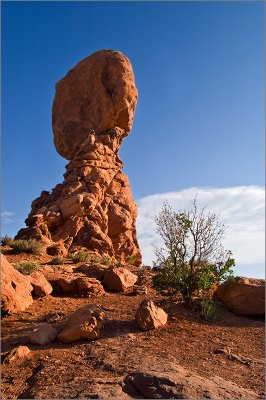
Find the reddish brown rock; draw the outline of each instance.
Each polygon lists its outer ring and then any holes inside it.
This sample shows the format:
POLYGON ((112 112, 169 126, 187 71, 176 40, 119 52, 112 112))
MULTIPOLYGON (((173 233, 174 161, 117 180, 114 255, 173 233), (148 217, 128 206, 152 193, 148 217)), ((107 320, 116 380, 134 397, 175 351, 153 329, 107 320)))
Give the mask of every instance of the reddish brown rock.
POLYGON ((108 268, 107 266, 99 265, 86 265, 86 264, 79 267, 79 270, 87 276, 91 278, 94 278, 102 282, 106 271, 108 268))
POLYGON ((51 294, 53 289, 51 285, 42 273, 38 271, 33 271, 28 277, 29 280, 33 288, 33 292, 36 296, 41 297, 51 294))
POLYGON ((84 277, 80 277, 76 279, 77 291, 79 296, 84 297, 92 297, 92 296, 96 297, 101 296, 105 294, 105 290, 101 284, 97 279, 93 278, 84 277))
POLYGON ((138 277, 134 274, 125 268, 123 267, 112 267, 106 271, 104 276, 103 283, 106 288, 110 290, 116 290, 114 291, 122 292, 129 288, 134 286, 134 285, 138 279, 138 277))
POLYGON ((219 286, 218 287, 214 294, 214 297, 218 298, 226 307, 234 313, 240 315, 265 315, 265 279, 255 279, 243 277, 238 277, 233 281, 224 283, 219 286))
POLYGON ((28 339, 31 344, 35 344, 42 345, 47 344, 55 340, 55 339, 57 335, 57 330, 47 323, 44 323, 39 326, 30 333, 28 339))
POLYGON ((58 340, 66 343, 75 341, 81 339, 85 339, 85 338, 93 340, 98 339, 100 335, 100 331, 106 319, 105 314, 101 308, 96 304, 89 304, 82 307, 77 310, 70 316, 65 325, 62 331, 58 334, 57 339, 58 340))
POLYGON ((211 399, 215 400, 222 399, 256 399, 260 397, 253 391, 240 387, 235 383, 231 381, 228 381, 218 376, 213 376, 206 378, 195 373, 176 364, 172 364, 164 363, 164 370, 168 371, 139 371, 132 374, 129 378, 134 387, 147 399, 189 399, 193 400, 200 399, 211 399))
POLYGON ((56 88, 56 93, 53 105, 53 120, 54 142, 58 152, 62 156, 68 159, 73 159, 75 153, 86 138, 91 130, 95 130, 96 134, 104 132, 111 128, 117 127, 121 129, 121 135, 124 136, 130 131, 133 121, 137 98, 137 90, 134 81, 134 76, 130 62, 121 52, 110 50, 103 50, 95 53, 81 61, 72 69, 67 74, 64 78, 57 83, 56 88))
POLYGON ((33 288, 27 277, 23 275, 14 268, 7 260, 5 256, 1 254, 1 280, 2 278, 1 286, 1 290, 2 300, 1 307, 3 311, 9 313, 13 313, 23 311, 32 304, 33 301, 31 293, 33 288))
POLYGON ((60 241, 55 244, 48 247, 47 246, 46 253, 52 256, 66 256, 68 252, 64 245, 62 241, 60 241))
POLYGON ((138 326, 141 330, 145 331, 157 328, 166 324, 167 322, 168 315, 164 312, 164 310, 156 306, 155 305, 151 300, 146 299, 144 300, 143 300, 138 309, 136 315, 136 319, 138 326))
POLYGON ((21 361, 28 357, 28 356, 30 353, 30 349, 26 346, 17 346, 19 347, 15 348, 9 352, 4 360, 5 365, 6 364, 9 364, 16 361, 21 361))
POLYGON ((43 191, 39 197, 32 202, 32 209, 26 221, 28 228, 21 229, 16 238, 36 237, 48 246, 48 254, 68 251, 71 245, 84 247, 101 254, 105 253, 123 263, 130 256, 135 256, 137 266, 141 264, 141 255, 136 236, 137 205, 132 198, 128 177, 122 173, 123 164, 118 155, 123 138, 127 136, 132 125, 137 96, 132 69, 129 61, 122 53, 104 49, 83 60, 64 77, 57 85, 53 108, 53 125, 55 146, 60 154, 71 160, 66 167, 65 179, 63 183, 56 186, 51 192, 43 191))

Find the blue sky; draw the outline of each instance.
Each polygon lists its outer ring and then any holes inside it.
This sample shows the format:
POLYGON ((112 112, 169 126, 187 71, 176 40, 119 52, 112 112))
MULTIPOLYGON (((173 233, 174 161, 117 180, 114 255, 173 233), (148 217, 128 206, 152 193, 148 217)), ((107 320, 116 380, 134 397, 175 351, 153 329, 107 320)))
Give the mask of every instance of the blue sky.
MULTIPOLYGON (((264 2, 14 2, 2 2, 2 210, 4 214, 2 232, 14 235, 22 225, 30 209, 31 201, 39 195, 42 190, 49 190, 62 181, 66 160, 57 154, 53 144, 51 113, 55 83, 60 79, 79 61, 95 51, 104 48, 109 48, 122 51, 130 60, 134 70, 139 96, 133 129, 129 137, 124 141, 120 154, 124 164, 124 172, 129 175, 133 195, 141 207, 146 203, 141 200, 148 196, 162 194, 167 200, 167 193, 172 192, 180 193, 189 188, 230 188, 243 187, 255 188, 252 206, 259 207, 262 219, 264 211, 257 188, 264 191, 264 2)), ((246 208, 248 203, 244 200, 246 191, 239 190, 246 208)), ((243 205, 243 218, 249 215, 243 205)), ((259 261, 262 272, 263 255, 259 261)))

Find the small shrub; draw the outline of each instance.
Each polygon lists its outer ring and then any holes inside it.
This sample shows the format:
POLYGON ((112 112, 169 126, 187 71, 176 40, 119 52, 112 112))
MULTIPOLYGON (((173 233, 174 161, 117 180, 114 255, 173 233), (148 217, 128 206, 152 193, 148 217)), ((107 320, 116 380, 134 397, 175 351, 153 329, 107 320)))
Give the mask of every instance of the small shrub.
POLYGON ((89 251, 83 250, 79 250, 73 254, 69 253, 67 257, 72 260, 73 263, 86 262, 90 261, 91 257, 91 255, 89 251))
POLYGON ((11 246, 14 250, 14 251, 19 253, 22 252, 34 254, 39 254, 42 247, 42 243, 41 242, 34 239, 30 239, 28 240, 13 240, 11 246))
POLYGON ((112 257, 111 257, 107 254, 103 254, 102 257, 99 258, 99 263, 105 265, 106 265, 108 266, 113 264, 117 261, 112 257))
POLYGON ((1 238, 1 245, 4 246, 11 246, 13 242, 13 238, 7 235, 5 235, 5 236, 1 238))
POLYGON ((129 265, 134 265, 136 261, 136 255, 130 255, 132 256, 127 256, 126 259, 126 263, 129 265))
POLYGON ((36 270, 40 267, 40 264, 36 262, 24 261, 26 262, 21 262, 16 268, 18 271, 24 275, 28 275, 32 272, 36 270))
POLYGON ((49 264, 54 265, 62 264, 64 263, 64 259, 60 257, 54 257, 50 262, 49 264))
POLYGON ((216 320, 218 313, 218 308, 217 304, 210 299, 203 299, 200 304, 200 314, 202 318, 208 321, 212 321, 216 320))

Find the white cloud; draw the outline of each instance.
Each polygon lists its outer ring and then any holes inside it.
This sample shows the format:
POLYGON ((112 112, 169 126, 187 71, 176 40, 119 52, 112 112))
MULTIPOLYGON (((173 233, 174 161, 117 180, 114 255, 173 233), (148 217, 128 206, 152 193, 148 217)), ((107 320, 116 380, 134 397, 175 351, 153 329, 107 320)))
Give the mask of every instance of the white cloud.
POLYGON ((220 216, 220 221, 229 226, 224 235, 224 239, 223 244, 225 248, 231 250, 238 266, 241 264, 249 265, 264 263, 265 213, 265 193, 263 187, 253 186, 238 186, 240 187, 220 188, 189 188, 181 191, 157 194, 151 195, 143 198, 138 201, 139 216, 137 222, 137 230, 139 243, 142 251, 143 259, 143 263, 147 265, 151 265, 154 258, 154 252, 152 243, 160 244, 161 240, 156 231, 155 224, 151 218, 160 211, 162 205, 166 200, 176 211, 191 208, 193 199, 197 194, 197 202, 200 207, 206 206, 207 211, 212 211, 220 216))
POLYGON ((1 213, 1 220, 3 224, 9 224, 14 222, 14 219, 12 218, 14 215, 14 213, 9 211, 4 211, 2 212, 1 213))

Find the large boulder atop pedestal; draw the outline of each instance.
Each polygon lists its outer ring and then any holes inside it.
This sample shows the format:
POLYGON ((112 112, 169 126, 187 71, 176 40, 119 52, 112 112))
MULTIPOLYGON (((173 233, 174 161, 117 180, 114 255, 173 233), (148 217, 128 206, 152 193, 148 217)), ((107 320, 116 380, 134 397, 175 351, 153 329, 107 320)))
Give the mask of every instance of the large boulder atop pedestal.
POLYGON ((137 98, 137 90, 134 81, 134 76, 130 62, 121 52, 110 50, 101 50, 84 59, 68 72, 65 77, 58 82, 56 86, 56 93, 53 105, 53 120, 54 142, 57 150, 60 155, 68 159, 73 159, 75 152, 86 138, 91 130, 95 131, 96 135, 111 128, 118 127, 122 129, 121 134, 125 135, 130 131, 133 121, 137 98))
POLYGON ((53 121, 54 143, 59 154, 71 161, 67 165, 63 183, 56 185, 51 192, 43 191, 39 197, 32 202, 32 209, 25 222, 27 226, 18 232, 16 239, 38 238, 46 245, 48 254, 55 255, 66 255, 72 246, 84 247, 99 254, 105 254, 119 262, 125 263, 129 257, 134 257, 136 267, 141 265, 141 254, 137 239, 136 230, 137 206, 133 199, 128 178, 123 172, 123 164, 118 154, 123 140, 128 134, 132 126, 137 98, 137 91, 134 81, 134 74, 129 60, 121 52, 110 50, 101 50, 84 59, 68 72, 64 78, 57 83, 53 109, 53 121))

